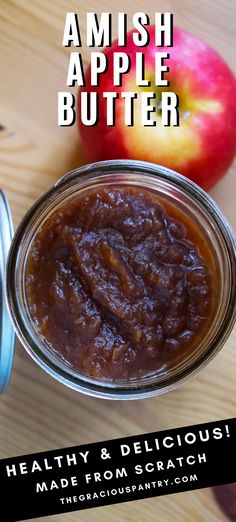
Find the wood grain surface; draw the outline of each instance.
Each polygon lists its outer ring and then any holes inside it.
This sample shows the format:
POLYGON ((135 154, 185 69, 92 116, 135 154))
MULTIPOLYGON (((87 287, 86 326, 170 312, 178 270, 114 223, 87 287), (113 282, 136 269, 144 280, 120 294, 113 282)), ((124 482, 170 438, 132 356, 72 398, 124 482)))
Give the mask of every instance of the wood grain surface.
MULTIPOLYGON (((7 192, 16 225, 33 202, 64 173, 86 161, 80 146, 76 128, 58 128, 57 123, 57 92, 65 89, 69 50, 61 46, 66 11, 79 12, 82 35, 85 31, 85 11, 108 11, 113 13, 114 36, 116 36, 116 11, 113 0, 86 0, 0 0, 0 123, 4 128, 0 133, 0 187, 7 192)), ((0 458, 85 443, 226 418, 235 416, 236 410, 235 348, 236 334, 235 329, 224 348, 211 364, 195 378, 176 391, 157 398, 134 402, 112 402, 92 399, 73 392, 46 375, 28 356, 22 347, 17 343, 13 372, 8 392, 0 398, 0 458)), ((40 519, 46 521, 117 522, 143 522, 147 520, 154 522, 222 522, 226 520, 209 489, 113 506, 40 519)), ((119 0, 119 10, 132 14, 137 11, 144 11, 152 16, 155 11, 170 11, 174 13, 175 24, 192 31, 205 39, 218 50, 234 71, 236 70, 235 36, 236 18, 236 3, 232 0, 161 0, 119 0)), ((235 202, 236 198, 236 167, 234 166, 222 182, 211 192, 236 230, 235 202)), ((89 52, 84 48, 85 61, 89 60, 89 52)))

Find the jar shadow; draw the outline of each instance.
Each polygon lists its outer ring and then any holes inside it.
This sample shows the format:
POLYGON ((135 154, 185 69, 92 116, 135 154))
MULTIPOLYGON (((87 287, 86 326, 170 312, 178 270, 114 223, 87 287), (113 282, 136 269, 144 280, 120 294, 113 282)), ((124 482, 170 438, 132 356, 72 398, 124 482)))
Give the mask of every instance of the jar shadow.
MULTIPOLYGON (((32 361, 19 341, 17 339, 13 373, 8 392, 4 397, 4 401, 10 403, 6 406, 9 410, 11 401, 17 400, 19 407, 15 414, 11 431, 16 432, 21 442, 18 454, 40 451, 89 443, 121 437, 131 436, 142 433, 162 430, 166 428, 165 415, 161 414, 168 409, 168 402, 173 401, 167 394, 161 397, 136 401, 113 401, 89 397, 76 392, 58 382, 49 376, 32 361)), ((12 447, 11 454, 15 454, 14 441, 14 436, 11 441, 12 447)), ((171 394, 173 399, 174 394, 178 391, 171 394)))

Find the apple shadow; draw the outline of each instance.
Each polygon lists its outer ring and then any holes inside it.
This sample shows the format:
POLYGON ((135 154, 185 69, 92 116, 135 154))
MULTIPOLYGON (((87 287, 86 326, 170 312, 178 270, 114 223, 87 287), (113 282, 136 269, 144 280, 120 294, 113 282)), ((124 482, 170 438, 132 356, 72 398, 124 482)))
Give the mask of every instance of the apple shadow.
POLYGON ((49 167, 51 167, 50 172, 51 176, 51 181, 55 182, 63 176, 75 169, 80 167, 88 162, 85 153, 76 133, 72 133, 70 132, 66 139, 61 143, 59 142, 53 152, 47 160, 49 167))
MULTIPOLYGON (((84 165, 88 162, 86 155, 82 146, 80 142, 75 140, 74 146, 70 152, 70 153, 67 158, 65 163, 66 165, 66 172, 69 172, 84 165)), ((63 176, 63 171, 62 174, 63 176)))
POLYGON ((236 483, 220 486, 212 488, 213 495, 216 502, 218 506, 230 522, 236 522, 236 483))

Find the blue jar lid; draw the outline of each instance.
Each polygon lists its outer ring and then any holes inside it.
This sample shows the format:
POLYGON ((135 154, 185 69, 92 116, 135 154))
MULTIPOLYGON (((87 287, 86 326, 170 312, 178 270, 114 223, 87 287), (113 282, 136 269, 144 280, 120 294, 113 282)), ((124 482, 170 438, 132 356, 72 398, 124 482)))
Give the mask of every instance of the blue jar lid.
POLYGON ((10 378, 14 353, 15 337, 14 330, 7 310, 5 288, 6 266, 8 253, 13 235, 13 226, 10 209, 6 198, 3 192, 0 189, 0 393, 5 391, 7 387, 10 378))

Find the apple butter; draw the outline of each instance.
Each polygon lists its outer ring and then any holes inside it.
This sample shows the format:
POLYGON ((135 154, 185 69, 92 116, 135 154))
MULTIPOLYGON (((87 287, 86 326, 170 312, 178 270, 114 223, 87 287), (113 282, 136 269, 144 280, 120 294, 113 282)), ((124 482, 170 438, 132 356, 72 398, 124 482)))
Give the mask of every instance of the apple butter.
POLYGON ((184 359, 197 347, 208 331, 217 297, 217 287, 214 260, 204 233, 184 211, 151 189, 120 185, 112 185, 88 190, 65 203, 48 217, 37 234, 31 246, 27 263, 26 278, 26 294, 30 313, 37 329, 51 350, 77 371, 90 377, 112 381, 135 379, 162 371, 184 359))

